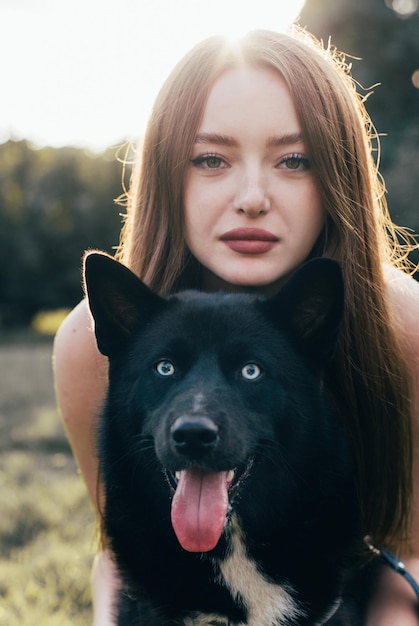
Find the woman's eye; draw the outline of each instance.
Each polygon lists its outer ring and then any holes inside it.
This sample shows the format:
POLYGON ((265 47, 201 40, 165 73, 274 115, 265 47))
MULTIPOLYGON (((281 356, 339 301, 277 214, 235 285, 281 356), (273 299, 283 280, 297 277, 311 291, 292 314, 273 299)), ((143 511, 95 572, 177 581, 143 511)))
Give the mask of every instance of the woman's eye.
POLYGON ((279 168, 284 169, 291 171, 299 171, 306 170, 310 168, 310 162, 308 158, 302 155, 294 154, 296 155, 291 155, 283 157, 279 163, 279 168))
POLYGON ((247 380, 254 380, 260 377, 262 373, 261 369, 257 364, 253 363, 248 363, 243 366, 241 370, 241 377, 247 380))
POLYGON ((168 360, 163 360, 159 362, 158 362, 156 366, 156 371, 162 376, 172 376, 175 372, 175 368, 172 362, 168 360))
POLYGON ((208 168, 215 169, 220 167, 222 163, 221 158, 216 156, 210 156, 206 158, 205 162, 208 168))
POLYGON ((224 160, 220 157, 216 155, 206 154, 208 155, 202 155, 191 160, 192 164, 197 167, 200 167, 206 169, 222 169, 225 165, 224 160))

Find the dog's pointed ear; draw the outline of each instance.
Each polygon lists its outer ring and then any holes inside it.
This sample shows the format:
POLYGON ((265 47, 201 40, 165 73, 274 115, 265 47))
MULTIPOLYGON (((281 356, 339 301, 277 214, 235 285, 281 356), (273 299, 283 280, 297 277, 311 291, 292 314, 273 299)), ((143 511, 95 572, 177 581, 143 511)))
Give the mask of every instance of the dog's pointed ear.
POLYGON ((303 352, 319 363, 325 363, 332 357, 335 351, 344 309, 344 287, 342 273, 339 263, 335 260, 326 258, 319 258, 307 262, 295 272, 279 293, 268 301, 271 311, 281 323, 285 325, 303 352))
POLYGON ((84 257, 83 270, 85 291, 92 316, 94 320, 97 345, 100 352, 109 357, 115 355, 133 332, 148 321, 150 317, 165 305, 165 300, 153 292, 132 272, 126 267, 106 254, 99 252, 89 252, 84 257))

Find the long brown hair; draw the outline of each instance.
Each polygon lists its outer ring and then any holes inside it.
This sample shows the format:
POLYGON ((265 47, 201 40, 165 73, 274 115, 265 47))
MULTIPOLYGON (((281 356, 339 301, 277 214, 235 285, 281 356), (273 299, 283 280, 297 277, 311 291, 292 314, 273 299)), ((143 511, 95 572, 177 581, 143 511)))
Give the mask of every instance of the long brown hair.
POLYGON ((343 417, 356 461, 358 493, 363 517, 363 531, 377 543, 406 537, 410 517, 412 490, 411 424, 407 370, 388 309, 383 268, 385 263, 398 264, 406 254, 387 210, 383 188, 372 154, 373 129, 361 97, 357 93, 343 57, 330 47, 325 49, 305 32, 296 29, 292 36, 263 30, 252 32, 235 44, 222 37, 213 37, 196 46, 176 67, 164 85, 156 101, 144 140, 141 157, 135 170, 128 196, 128 209, 118 257, 159 293, 168 293, 178 287, 199 287, 199 272, 185 244, 183 222, 183 184, 185 172, 210 89, 222 70, 242 63, 263 65, 276 69, 285 81, 293 99, 322 201, 328 215, 326 226, 313 254, 333 256, 341 262, 346 284, 346 313, 338 352, 327 375, 343 417))

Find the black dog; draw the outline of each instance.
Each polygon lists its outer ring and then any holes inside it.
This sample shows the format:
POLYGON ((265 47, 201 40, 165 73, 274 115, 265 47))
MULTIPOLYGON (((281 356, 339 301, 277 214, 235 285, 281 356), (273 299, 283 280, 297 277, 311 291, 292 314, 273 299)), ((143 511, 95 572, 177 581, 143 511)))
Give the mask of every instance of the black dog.
POLYGON ((186 292, 164 299, 149 290, 132 272, 106 255, 91 253, 85 258, 85 280, 99 350, 109 357, 109 390, 99 429, 100 468, 106 491, 105 527, 125 586, 117 602, 118 625, 165 626, 241 625, 260 626, 320 625, 326 623, 339 603, 346 563, 358 533, 357 509, 351 460, 340 424, 322 387, 322 368, 334 351, 343 309, 343 286, 339 264, 323 258, 308 263, 295 273, 278 295, 267 299, 243 294, 209 294, 186 292))

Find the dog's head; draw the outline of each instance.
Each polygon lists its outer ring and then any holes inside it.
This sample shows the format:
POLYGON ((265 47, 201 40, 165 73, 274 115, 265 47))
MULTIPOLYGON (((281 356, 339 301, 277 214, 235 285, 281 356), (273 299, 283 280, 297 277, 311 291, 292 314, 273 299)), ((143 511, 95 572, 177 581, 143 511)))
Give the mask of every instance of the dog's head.
POLYGON ((202 552, 214 548, 222 532, 228 510, 241 488, 264 462, 269 473, 282 466, 274 479, 285 482, 292 458, 300 459, 302 441, 307 464, 311 463, 307 443, 324 428, 324 408, 321 391, 321 371, 335 349, 343 308, 343 284, 339 263, 329 259, 312 260, 296 272, 276 296, 264 298, 243 294, 207 294, 187 292, 163 298, 151 291, 128 269, 103 253, 89 253, 85 259, 85 285, 94 322, 98 348, 110 360, 110 385, 107 413, 119 412, 111 418, 115 432, 132 449, 132 438, 144 437, 153 444, 147 451, 135 448, 131 462, 138 465, 138 456, 154 455, 164 470, 173 491, 172 522, 179 541, 186 550, 202 552), (278 442, 283 452, 282 460, 273 459, 273 442, 278 442))

